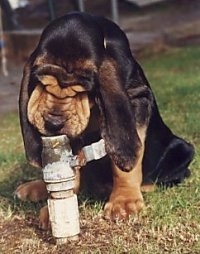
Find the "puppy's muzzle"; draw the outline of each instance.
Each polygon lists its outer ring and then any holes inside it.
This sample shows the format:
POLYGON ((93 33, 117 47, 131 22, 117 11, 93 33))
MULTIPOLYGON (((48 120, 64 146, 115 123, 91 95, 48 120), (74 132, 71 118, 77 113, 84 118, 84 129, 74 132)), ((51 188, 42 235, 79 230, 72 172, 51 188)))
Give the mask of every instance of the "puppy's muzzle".
POLYGON ((63 116, 58 115, 48 114, 44 116, 45 126, 45 128, 47 131, 54 132, 60 131, 64 126, 65 124, 65 120, 61 117, 63 116))

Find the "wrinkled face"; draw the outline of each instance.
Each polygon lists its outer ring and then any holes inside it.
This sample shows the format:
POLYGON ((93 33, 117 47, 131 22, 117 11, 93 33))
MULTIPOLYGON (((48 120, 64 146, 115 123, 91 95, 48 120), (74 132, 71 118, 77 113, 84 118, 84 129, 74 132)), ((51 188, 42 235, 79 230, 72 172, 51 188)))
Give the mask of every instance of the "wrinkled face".
POLYGON ((65 69, 56 65, 48 65, 48 68, 42 67, 40 71, 37 74, 38 83, 32 93, 28 103, 27 113, 30 123, 34 125, 39 132, 44 135, 56 135, 65 134, 69 137, 75 137, 83 132, 86 128, 88 124, 90 116, 90 111, 91 103, 88 97, 88 92, 94 88, 94 78, 96 70, 95 66, 89 61, 82 63, 81 68, 74 69, 67 73, 65 69), (57 75, 56 72, 62 72, 62 75, 57 75))

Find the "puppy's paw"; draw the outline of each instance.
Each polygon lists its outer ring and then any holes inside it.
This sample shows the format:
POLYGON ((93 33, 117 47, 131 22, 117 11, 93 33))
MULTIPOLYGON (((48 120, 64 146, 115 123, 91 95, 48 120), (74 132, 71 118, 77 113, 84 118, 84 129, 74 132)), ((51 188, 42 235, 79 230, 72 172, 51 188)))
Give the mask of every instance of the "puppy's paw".
POLYGON ((44 206, 44 207, 40 209, 39 220, 39 228, 43 230, 48 230, 50 228, 49 215, 48 206, 44 206))
POLYGON ((135 191, 134 190, 134 189, 125 188, 124 190, 120 190, 114 191, 111 195, 109 200, 106 204, 104 208, 104 218, 106 219, 110 219, 114 221, 118 220, 128 219, 130 215, 134 214, 138 214, 143 207, 144 207, 144 203, 142 195, 140 191, 139 190, 135 191))
POLYGON ((37 180, 29 182, 19 185, 18 188, 15 190, 14 195, 16 196, 21 200, 25 201, 28 200, 33 202, 37 202, 42 200, 46 200, 48 196, 48 193, 44 181, 40 180, 37 180))

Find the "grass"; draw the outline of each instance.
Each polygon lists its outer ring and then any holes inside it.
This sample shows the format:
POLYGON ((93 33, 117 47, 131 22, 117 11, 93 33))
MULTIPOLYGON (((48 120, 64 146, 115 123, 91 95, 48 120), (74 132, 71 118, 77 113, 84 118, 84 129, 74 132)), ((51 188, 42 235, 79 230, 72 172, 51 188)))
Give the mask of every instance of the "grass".
POLYGON ((13 198, 13 191, 22 182, 36 178, 38 173, 26 164, 18 120, 18 115, 10 114, 1 118, 0 168, 0 228, 1 232, 0 241, 0 253, 48 253, 91 253, 95 254, 108 253, 153 254, 171 253, 178 254, 186 253, 196 254, 200 252, 200 136, 200 47, 172 49, 160 55, 146 55, 140 61, 154 91, 162 116, 175 133, 183 137, 195 145, 196 155, 191 165, 192 175, 178 187, 167 189, 158 189, 152 193, 146 193, 144 196, 146 207, 139 216, 130 218, 127 222, 112 223, 102 219, 103 203, 82 198, 80 205, 81 236, 78 242, 72 242, 64 246, 56 246, 50 232, 43 232, 38 229, 38 212, 42 204, 23 203, 13 198))

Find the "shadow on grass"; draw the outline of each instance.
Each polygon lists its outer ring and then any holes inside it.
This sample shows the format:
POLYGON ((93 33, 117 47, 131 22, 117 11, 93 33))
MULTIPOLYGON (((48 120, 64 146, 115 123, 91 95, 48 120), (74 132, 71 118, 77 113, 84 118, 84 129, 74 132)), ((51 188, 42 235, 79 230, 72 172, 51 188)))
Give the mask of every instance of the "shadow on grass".
MULTIPOLYGON (((17 165, 13 168, 10 171, 3 180, 4 181, 0 181, 0 195, 1 199, 0 200, 2 199, 6 200, 7 206, 9 206, 14 214, 23 212, 33 210, 33 211, 38 210, 38 206, 40 207, 41 205, 37 203, 27 202, 29 201, 25 202, 21 201, 15 197, 14 192, 17 187, 21 184, 25 182, 31 181, 36 179, 41 178, 41 174, 38 170, 31 167, 24 163, 20 165, 17 165)), ((4 209, 4 206, 0 208, 4 209)))

